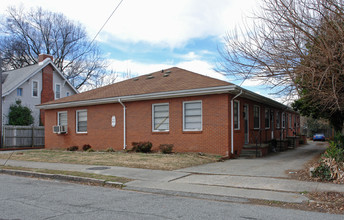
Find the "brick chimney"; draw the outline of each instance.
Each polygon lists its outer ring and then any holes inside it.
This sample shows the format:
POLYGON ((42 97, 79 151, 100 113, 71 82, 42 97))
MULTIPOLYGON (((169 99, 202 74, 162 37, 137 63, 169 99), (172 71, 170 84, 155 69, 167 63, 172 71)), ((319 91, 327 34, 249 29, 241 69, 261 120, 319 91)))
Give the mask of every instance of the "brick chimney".
MULTIPOLYGON (((53 67, 50 65, 46 65, 42 70, 42 82, 41 99, 41 103, 49 102, 54 100, 53 81, 53 67)), ((53 62, 53 57, 50 55, 44 54, 40 54, 38 58, 38 63, 43 62, 46 58, 50 58, 53 62)), ((44 114, 44 110, 40 110, 40 115, 41 122, 44 126, 44 118, 45 120, 44 114)))

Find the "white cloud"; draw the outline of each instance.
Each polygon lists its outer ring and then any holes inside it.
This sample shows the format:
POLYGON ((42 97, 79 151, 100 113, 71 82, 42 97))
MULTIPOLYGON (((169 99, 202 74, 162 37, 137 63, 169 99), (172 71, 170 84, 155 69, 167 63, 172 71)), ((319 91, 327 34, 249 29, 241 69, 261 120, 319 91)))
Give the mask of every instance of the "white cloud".
MULTIPOLYGON (((248 14, 257 4, 257 0, 245 0, 241 1, 233 0, 176 0, 172 1, 152 0, 124 0, 116 12, 112 17, 105 27, 99 39, 106 40, 107 37, 132 42, 137 42, 141 41, 160 46, 173 48, 182 46, 189 40, 193 38, 200 38, 210 36, 219 36, 228 30, 232 29, 242 21, 243 13, 248 14)), ((93 37, 104 23, 120 0, 113 1, 111 0, 83 1, 79 0, 74 1, 66 0, 55 1, 37 0, 18 0, 2 0, 2 8, 0 11, 2 14, 8 5, 16 5, 23 4, 26 8, 40 6, 44 9, 63 13, 69 18, 80 22, 86 26, 91 37, 93 37)))
POLYGON ((129 72, 132 77, 146 74, 173 67, 174 66, 211 77, 227 81, 227 78, 223 75, 215 71, 214 70, 214 66, 206 61, 202 60, 193 60, 180 62, 172 65, 170 64, 150 64, 142 63, 131 60, 126 60, 122 61, 122 60, 109 59, 109 64, 110 62, 109 68, 114 70, 119 73, 125 73, 129 72))

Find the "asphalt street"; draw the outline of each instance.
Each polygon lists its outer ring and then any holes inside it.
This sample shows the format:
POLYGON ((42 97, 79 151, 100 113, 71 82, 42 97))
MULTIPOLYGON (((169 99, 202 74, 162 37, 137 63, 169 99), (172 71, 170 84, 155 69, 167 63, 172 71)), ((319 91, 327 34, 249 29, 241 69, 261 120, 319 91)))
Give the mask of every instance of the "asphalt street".
POLYGON ((246 204, 216 201, 209 199, 200 199, 177 196, 137 192, 101 187, 82 185, 63 182, 36 179, 5 175, 0 175, 0 219, 108 219, 220 219, 310 219, 314 220, 319 219, 344 219, 344 215, 337 215, 280 208, 246 204))

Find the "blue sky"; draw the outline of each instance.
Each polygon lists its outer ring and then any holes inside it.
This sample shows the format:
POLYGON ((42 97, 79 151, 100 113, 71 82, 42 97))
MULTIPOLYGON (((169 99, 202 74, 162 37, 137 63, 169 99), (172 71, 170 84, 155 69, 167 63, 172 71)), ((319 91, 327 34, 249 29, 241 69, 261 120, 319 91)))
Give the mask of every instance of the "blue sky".
MULTIPOLYGON (((220 79, 233 82, 223 75, 217 73, 214 69, 219 58, 218 48, 222 48, 223 38, 226 33, 242 25, 243 19, 251 15, 253 11, 258 9, 259 0, 158 0, 124 0, 96 39, 104 53, 110 68, 117 73, 117 80, 122 80, 121 73, 130 72, 131 76, 141 75, 175 66, 220 79)), ((39 6, 47 10, 63 13, 67 18, 79 22, 85 26, 90 38, 93 38, 103 24, 120 1, 121 0, 99 0, 95 1, 65 0, 54 1, 40 0, 2 0, 0 13, 4 14, 7 6, 20 6, 26 9, 39 6)), ((242 86, 250 90, 270 97, 266 89, 262 88, 257 81, 247 81, 242 86)), ((235 80, 234 84, 241 84, 235 80)))

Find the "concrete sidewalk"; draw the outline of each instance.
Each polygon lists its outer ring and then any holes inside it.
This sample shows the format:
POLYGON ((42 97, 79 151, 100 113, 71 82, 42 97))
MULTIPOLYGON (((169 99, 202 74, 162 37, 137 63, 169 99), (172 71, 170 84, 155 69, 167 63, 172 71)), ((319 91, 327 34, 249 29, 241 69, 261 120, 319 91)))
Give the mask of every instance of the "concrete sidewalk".
MULTIPOLYGON (((126 184, 124 189, 173 194, 185 193, 209 196, 227 197, 247 199, 257 199, 296 203, 307 202, 308 198, 301 194, 304 192, 319 191, 329 191, 344 192, 344 187, 341 185, 322 183, 298 181, 291 179, 287 179, 286 169, 301 169, 303 164, 324 150, 324 144, 311 143, 299 148, 264 158, 247 160, 243 159, 232 160, 183 169, 175 171, 165 171, 134 168, 102 166, 50 163, 19 161, 9 160, 6 165, 34 168, 75 171, 123 177, 135 180, 126 184)), ((0 160, 0 164, 4 164, 5 160, 0 160)))

